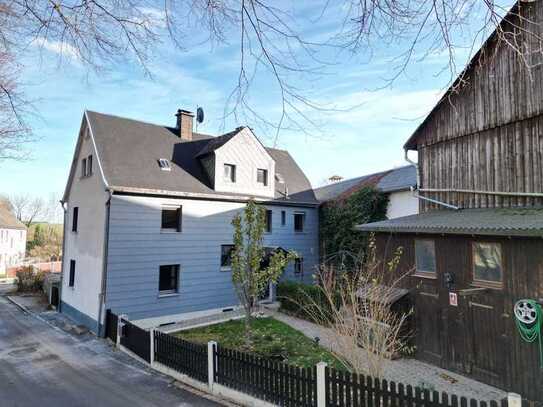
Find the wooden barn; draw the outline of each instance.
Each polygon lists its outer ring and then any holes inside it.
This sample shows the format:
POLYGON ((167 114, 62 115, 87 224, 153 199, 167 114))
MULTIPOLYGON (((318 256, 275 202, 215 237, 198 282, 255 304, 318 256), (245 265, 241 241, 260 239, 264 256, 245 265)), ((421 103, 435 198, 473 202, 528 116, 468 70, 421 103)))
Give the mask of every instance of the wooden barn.
POLYGON ((493 34, 471 61, 461 76, 405 144, 405 151, 418 151, 418 190, 414 192, 420 198, 420 214, 357 226, 360 231, 375 232, 380 253, 386 258, 400 245, 404 248, 400 269, 411 274, 407 283, 415 310, 417 358, 509 391, 514 391, 531 400, 543 401, 543 374, 538 343, 525 343, 517 330, 513 309, 517 300, 528 299, 543 303, 543 61, 540 44, 543 37, 543 1, 517 3, 501 24, 500 29, 515 36, 525 46, 522 56, 502 42, 497 32, 493 34), (527 19, 539 24, 530 24, 529 31, 539 30, 539 36, 526 34, 527 19))

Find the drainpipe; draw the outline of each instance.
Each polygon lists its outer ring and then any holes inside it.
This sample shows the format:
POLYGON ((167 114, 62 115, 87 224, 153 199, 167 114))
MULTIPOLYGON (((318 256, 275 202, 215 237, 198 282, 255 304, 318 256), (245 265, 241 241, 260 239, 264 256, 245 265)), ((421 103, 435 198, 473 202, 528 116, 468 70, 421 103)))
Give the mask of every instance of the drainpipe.
MULTIPOLYGON (((109 194, 108 198, 105 204, 106 209, 106 213, 104 225, 104 235, 103 258, 102 274, 101 283, 101 291, 98 295, 99 306, 98 321, 98 329, 99 331, 102 324, 102 318, 104 314, 104 309, 106 298, 107 270, 108 249, 109 233, 110 210, 110 206, 112 194, 112 191, 108 189, 107 191, 109 194)), ((103 333, 99 332, 97 333, 100 335, 103 333)))
POLYGON ((62 249, 61 270, 60 275, 61 273, 60 281, 59 298, 58 311, 62 313, 62 298, 63 282, 64 272, 65 252, 66 254, 65 247, 66 234, 67 216, 67 202, 60 200, 59 202, 62 208, 63 212, 63 228, 62 249))
POLYGON ((410 159, 408 155, 408 149, 404 147, 404 157, 406 161, 415 166, 416 172, 416 188, 411 187, 410 189, 414 197, 420 200, 424 200, 436 204, 455 210, 459 210, 459 207, 454 205, 450 204, 434 199, 422 196, 414 192, 418 190, 422 192, 425 190, 420 189, 420 171, 418 163, 410 159))

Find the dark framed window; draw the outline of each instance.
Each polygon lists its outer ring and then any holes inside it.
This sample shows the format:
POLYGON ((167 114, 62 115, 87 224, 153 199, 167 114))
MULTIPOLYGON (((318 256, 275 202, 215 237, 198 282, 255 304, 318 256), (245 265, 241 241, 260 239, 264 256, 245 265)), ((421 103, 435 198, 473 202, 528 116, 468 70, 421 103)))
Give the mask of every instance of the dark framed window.
POLYGON ((87 175, 87 160, 85 157, 81 162, 81 177, 86 177, 87 175))
POLYGON ((182 206, 178 207, 168 207, 162 208, 161 221, 161 230, 167 230, 172 231, 181 232, 182 228, 182 206))
POLYGON ((285 226, 286 222, 286 212, 287 211, 283 210, 281 212, 281 225, 284 226, 285 226))
POLYGON ((91 176, 93 173, 93 156, 91 155, 90 154, 87 158, 87 169, 86 174, 87 176, 91 176))
POLYGON ((233 183, 237 182, 236 181, 236 166, 231 164, 224 164, 224 177, 225 181, 233 183))
POLYGON ((224 270, 229 270, 231 267, 232 256, 234 249, 234 245, 221 245, 221 269, 224 270))
POLYGON ((267 186, 268 184, 268 171, 265 169, 257 169, 257 183, 264 184, 262 185, 267 186))
POLYGON ((503 264, 501 244, 496 242, 472 242, 472 258, 473 280, 474 285, 486 286, 496 288, 501 288, 503 283, 503 264))
POLYGON ((76 261, 74 260, 70 260, 69 277, 69 287, 74 287, 75 281, 76 263, 76 261))
POLYGON ((266 210, 265 215, 265 230, 267 233, 271 233, 272 231, 272 224, 273 214, 272 210, 266 210))
POLYGON ((416 275, 427 277, 436 278, 436 265, 435 248, 435 244, 434 240, 426 239, 417 239, 415 241, 416 275))
POLYGON ((302 232, 304 231, 305 221, 305 213, 301 212, 296 212, 298 213, 294 213, 294 228, 295 232, 302 232))
POLYGON ((298 274, 303 274, 303 257, 299 257, 295 259, 294 266, 294 273, 300 275, 298 274))
POLYGON ((178 292, 179 274, 180 265, 161 265, 159 268, 159 294, 170 294, 178 292))
POLYGON ((74 207, 73 209, 72 224, 72 232, 77 232, 78 228, 78 207, 74 207))

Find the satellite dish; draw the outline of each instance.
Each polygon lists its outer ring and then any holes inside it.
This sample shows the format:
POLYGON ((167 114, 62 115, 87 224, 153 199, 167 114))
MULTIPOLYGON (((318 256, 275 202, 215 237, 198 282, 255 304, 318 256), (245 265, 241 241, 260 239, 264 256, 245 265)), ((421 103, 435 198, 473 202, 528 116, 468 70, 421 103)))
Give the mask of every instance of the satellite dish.
POLYGON ((202 123, 204 120, 204 111, 202 107, 199 107, 197 108, 196 119, 198 123, 202 123))

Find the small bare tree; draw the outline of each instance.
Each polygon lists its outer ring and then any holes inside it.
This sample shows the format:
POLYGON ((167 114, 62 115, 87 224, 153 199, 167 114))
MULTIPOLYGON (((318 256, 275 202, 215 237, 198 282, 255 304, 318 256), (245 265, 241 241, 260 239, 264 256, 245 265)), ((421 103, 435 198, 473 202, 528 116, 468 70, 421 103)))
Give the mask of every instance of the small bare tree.
POLYGON ((28 227, 36 220, 44 220, 39 218, 47 215, 47 206, 43 198, 39 197, 35 197, 25 194, 17 194, 10 197, 9 201, 15 215, 18 220, 22 222, 28 227))
POLYGON ((246 344, 249 348, 251 341, 251 325, 252 317, 257 305, 259 298, 270 282, 276 283, 286 266, 297 256, 294 252, 275 251, 271 256, 268 267, 262 267, 262 262, 264 258, 263 235, 265 228, 265 209, 250 200, 243 211, 243 215, 239 214, 235 216, 232 222, 234 229, 234 247, 231 258, 232 280, 239 300, 245 312, 245 334, 246 344))
MULTIPOLYGON (((397 268, 402 252, 401 248, 395 252, 392 259, 384 264, 377 260, 375 246, 372 240, 368 257, 363 261, 358 257, 353 268, 348 270, 339 270, 331 266, 323 265, 317 275, 318 286, 320 291, 318 298, 308 295, 301 289, 299 304, 304 307, 304 311, 316 322, 329 328, 331 332, 328 339, 331 343, 331 351, 346 367, 357 373, 367 374, 374 377, 382 377, 386 363, 391 357, 401 351, 408 336, 406 324, 410 311, 398 312, 392 310, 391 305, 398 291, 398 286, 405 275, 397 274, 397 268)), ((296 302, 296 298, 288 300, 296 302)))

